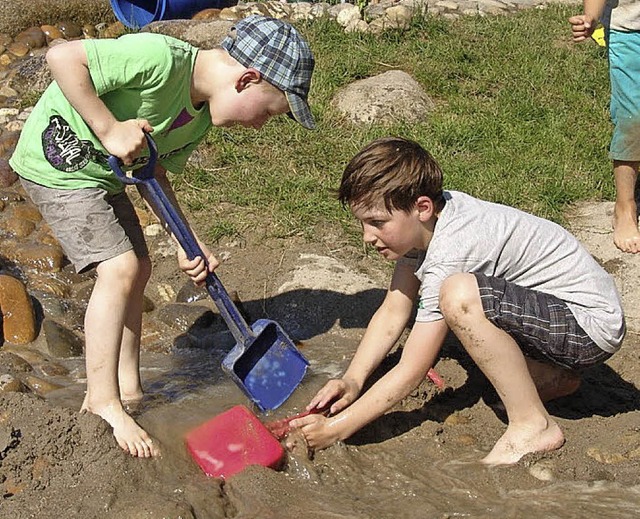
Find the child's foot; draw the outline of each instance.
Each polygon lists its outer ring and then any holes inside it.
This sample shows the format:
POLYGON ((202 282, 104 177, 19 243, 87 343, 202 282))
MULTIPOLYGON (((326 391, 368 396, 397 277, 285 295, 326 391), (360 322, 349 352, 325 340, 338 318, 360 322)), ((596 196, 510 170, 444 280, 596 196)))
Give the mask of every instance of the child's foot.
POLYGON ((133 418, 126 413, 120 401, 118 401, 101 406, 89 406, 86 397, 80 412, 90 412, 99 416, 105 420, 113 429, 113 433, 117 442, 123 450, 133 456, 146 458, 153 457, 160 455, 160 450, 148 433, 137 424, 133 418))
POLYGON ((558 449, 564 444, 564 437, 562 432, 558 425, 548 418, 546 427, 533 427, 529 424, 521 426, 509 425, 504 435, 500 438, 491 451, 481 462, 491 465, 499 465, 514 464, 527 454, 538 452, 546 452, 558 449))
POLYGON ((619 207, 618 202, 615 207, 613 221, 614 239, 614 243, 621 251, 629 253, 640 253, 640 233, 638 229, 638 222, 635 204, 631 207, 619 207))

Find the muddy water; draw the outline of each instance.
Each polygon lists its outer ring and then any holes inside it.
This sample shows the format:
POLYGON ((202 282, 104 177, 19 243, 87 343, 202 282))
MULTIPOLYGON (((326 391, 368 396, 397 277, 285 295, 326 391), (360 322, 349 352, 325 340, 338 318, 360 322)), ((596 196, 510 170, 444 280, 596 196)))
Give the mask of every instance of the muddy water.
MULTIPOLYGON (((290 454, 285 472, 250 469, 227 483, 228 490, 241 504, 237 517, 287 517, 376 518, 452 518, 456 517, 493 518, 553 518, 564 519, 637 517, 640 509, 640 486, 624 486, 612 481, 553 480, 544 482, 532 476, 532 466, 538 468, 538 478, 551 474, 562 459, 544 460, 527 467, 487 468, 476 462, 482 455, 481 445, 460 446, 454 459, 438 453, 438 426, 426 422, 404 433, 381 429, 372 433, 382 432, 383 440, 367 441, 366 437, 319 452, 310 460, 298 453, 290 454)), ((138 414, 140 422, 163 443, 165 463, 164 476, 175 481, 176 489, 188 482, 199 486, 201 492, 215 492, 216 484, 202 475, 186 453, 183 443, 185 432, 236 404, 249 405, 241 392, 221 371, 220 363, 230 346, 231 342, 216 349, 187 349, 168 354, 143 353, 143 380, 149 394, 138 414)), ((261 417, 266 420, 299 412, 314 392, 329 377, 338 375, 344 368, 356 343, 324 336, 304 344, 303 349, 314 367, 284 407, 261 417)), ((47 397, 52 403, 77 408, 83 398, 84 382, 81 358, 66 361, 72 375, 64 389, 52 392, 47 397)))

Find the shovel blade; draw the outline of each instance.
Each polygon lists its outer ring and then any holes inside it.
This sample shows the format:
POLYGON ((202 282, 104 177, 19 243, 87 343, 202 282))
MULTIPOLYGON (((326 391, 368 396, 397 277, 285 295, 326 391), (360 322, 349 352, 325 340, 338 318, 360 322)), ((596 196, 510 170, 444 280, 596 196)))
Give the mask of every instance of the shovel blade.
POLYGON ((274 321, 261 319, 255 322, 252 327, 255 337, 246 340, 246 344, 236 344, 223 360, 222 365, 223 369, 249 398, 262 410, 268 410, 275 409, 285 402, 301 382, 306 372, 309 362, 299 351, 281 327, 274 321))

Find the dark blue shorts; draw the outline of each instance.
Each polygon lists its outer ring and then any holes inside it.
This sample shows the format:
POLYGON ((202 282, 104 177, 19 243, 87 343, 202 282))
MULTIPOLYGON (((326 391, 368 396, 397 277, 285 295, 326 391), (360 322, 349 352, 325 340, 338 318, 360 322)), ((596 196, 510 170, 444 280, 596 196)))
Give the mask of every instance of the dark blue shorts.
POLYGON ((573 370, 581 370, 605 361, 612 355, 598 347, 580 326, 564 301, 545 293, 523 287, 500 278, 486 276, 475 272, 485 316, 496 326, 512 336, 521 349, 524 355, 535 360, 551 363, 573 370))

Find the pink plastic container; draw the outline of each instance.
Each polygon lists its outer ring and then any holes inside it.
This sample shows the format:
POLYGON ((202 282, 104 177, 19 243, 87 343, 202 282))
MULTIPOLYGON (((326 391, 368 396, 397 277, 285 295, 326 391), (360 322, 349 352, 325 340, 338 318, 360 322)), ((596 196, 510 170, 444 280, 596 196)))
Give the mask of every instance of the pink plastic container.
POLYGON ((188 433, 185 439, 188 450, 196 462, 209 477, 227 478, 241 471, 251 465, 259 465, 276 469, 280 467, 284 458, 284 449, 278 440, 249 409, 242 405, 238 405, 218 415, 188 433))

